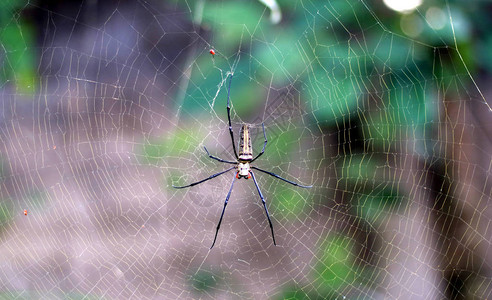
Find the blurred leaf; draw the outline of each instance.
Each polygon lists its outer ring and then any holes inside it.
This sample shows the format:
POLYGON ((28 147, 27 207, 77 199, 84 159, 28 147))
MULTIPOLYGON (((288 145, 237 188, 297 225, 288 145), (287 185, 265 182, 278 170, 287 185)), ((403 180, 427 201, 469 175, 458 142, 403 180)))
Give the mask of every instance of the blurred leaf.
POLYGON ((482 43, 477 44, 475 50, 478 51, 479 57, 477 60, 478 61, 483 65, 480 67, 484 67, 489 71, 487 72, 492 73, 492 55, 490 55, 490 49, 492 49, 492 34, 490 34, 484 37, 485 41, 482 43))
POLYGON ((460 94, 469 89, 469 85, 473 83, 468 73, 467 69, 472 72, 476 69, 476 64, 467 62, 475 61, 474 57, 475 53, 470 44, 461 44, 459 52, 451 48, 440 48, 435 51, 436 61, 440 61, 433 69, 433 75, 437 79, 438 87, 445 91, 448 95, 455 95, 460 98, 460 94), (463 61, 461 60, 460 55, 463 59, 463 61))
POLYGON ((361 127, 362 133, 365 141, 375 145, 380 149, 388 149, 393 143, 412 138, 417 141, 422 141, 425 137, 425 127, 428 121, 433 117, 427 110, 426 101, 433 101, 433 98, 426 97, 425 88, 419 83, 406 79, 412 74, 407 72, 393 73, 379 79, 388 90, 384 92, 381 98, 383 103, 379 105, 379 109, 373 111, 369 111, 363 119, 365 121, 361 127))
POLYGON ((318 253, 319 260, 314 270, 316 271, 316 286, 327 286, 334 290, 337 290, 346 285, 354 284, 356 276, 356 270, 354 269, 352 249, 354 245, 351 239, 340 235, 331 235, 324 240, 319 248, 322 253, 318 253))
POLYGON ((372 60, 374 60, 374 64, 379 68, 383 70, 381 73, 382 75, 387 70, 396 70, 408 68, 409 63, 411 67, 413 63, 412 61, 414 56, 413 52, 414 50, 413 41, 396 36, 393 34, 385 32, 378 32, 378 36, 370 36, 368 40, 373 45, 369 47, 373 50, 372 60))
POLYGON ((0 230, 3 230, 13 218, 12 212, 14 209, 10 202, 5 202, 3 199, 1 203, 0 201, 0 230))
POLYGON ((265 9, 263 5, 254 1, 227 1, 225 2, 207 2, 204 8, 203 15, 203 19, 204 23, 209 23, 214 30, 219 30, 215 36, 214 45, 223 51, 229 50, 236 51, 235 47, 241 40, 245 38, 249 40, 251 38, 243 36, 256 32, 256 29, 263 23, 268 23, 268 13, 264 14, 265 9))
MULTIPOLYGON (((195 74, 192 78, 191 82, 200 84, 189 85, 183 104, 181 105, 181 109, 192 115, 199 113, 210 112, 210 118, 214 117, 213 111, 217 112, 222 121, 227 121, 227 93, 230 79, 228 74, 216 74, 212 73, 204 79, 199 72, 195 72, 195 74), (212 101, 214 106, 211 109, 212 101), (218 88, 220 90, 217 95, 218 88)), ((232 123, 236 122, 235 113, 246 122, 256 119, 256 114, 261 104, 265 102, 267 90, 261 86, 261 83, 250 79, 246 77, 238 71, 233 77, 230 91, 231 113, 232 123)), ((242 70, 248 61, 244 60, 244 66, 241 62, 237 70, 242 70)), ((223 128, 227 131, 227 126, 223 128)))
POLYGON ((5 10, 3 15, 6 19, 0 18, 0 42, 2 46, 3 58, 0 75, 0 80, 4 83, 12 80, 19 92, 24 93, 31 94, 35 91, 36 79, 36 73, 35 54, 33 51, 35 42, 34 35, 34 28, 27 22, 21 18, 19 19, 12 18, 15 10, 25 5, 26 1, 8 1, 3 3, 3 7, 11 14, 7 17, 5 10))
MULTIPOLYGON (((273 211, 277 214, 281 214, 283 218, 293 219, 293 218, 301 216, 304 209, 306 205, 306 201, 303 197, 299 196, 299 192, 294 189, 288 188, 290 189, 277 189, 277 191, 274 195, 275 201, 270 201, 274 207, 273 211)), ((283 182, 278 184, 284 184, 283 182)))
POLYGON ((357 203, 354 203, 354 207, 356 210, 356 214, 368 222, 372 224, 381 222, 390 216, 390 211, 398 209, 402 201, 403 197, 396 192, 389 188, 382 188, 384 189, 379 189, 367 191, 367 195, 363 193, 358 195, 357 199, 357 203))
MULTIPOLYGON (((327 80, 323 80, 323 77, 317 77, 318 79, 310 81, 308 88, 303 97, 311 101, 310 105, 318 122, 322 124, 332 124, 337 122, 341 122, 344 117, 349 118, 351 112, 356 105, 358 96, 354 92, 352 84, 347 78, 336 83, 327 80)), ((319 76, 323 76, 320 73, 319 76)))
MULTIPOLYGON (((145 141, 142 145, 140 163, 156 166, 162 165, 163 163, 170 164, 177 162, 169 158, 181 158, 187 160, 192 160, 193 158, 190 154, 191 152, 196 151, 200 144, 204 139, 203 130, 200 130, 200 124, 196 123, 181 130, 168 131, 160 137, 145 141)), ((187 178, 182 176, 187 172, 187 168, 180 168, 179 163, 176 167, 169 167, 169 176, 166 176, 165 188, 169 188, 173 185, 185 185, 185 181, 187 178)), ((204 150, 201 159, 205 160, 209 160, 209 159, 204 150)))
POLYGON ((356 215, 371 223, 381 221, 380 218, 390 216, 389 211, 399 208, 405 196, 399 193, 398 188, 399 184, 392 179, 391 175, 387 175, 387 169, 385 161, 378 161, 377 156, 369 154, 348 155, 340 164, 338 170, 338 178, 345 181, 348 186, 343 187, 350 196, 356 215))
POLYGON ((14 11, 19 10, 26 6, 29 2, 29 0, 2 0, 0 3, 0 22, 7 22, 4 20, 10 20, 12 17, 14 11))
POLYGON ((282 300, 295 300, 312 299, 310 296, 301 289, 295 286, 289 286, 283 290, 282 291, 280 295, 280 296, 275 297, 275 299, 282 300))
POLYGON ((223 277, 219 276, 212 271, 200 269, 190 277, 189 284, 194 290, 200 293, 205 293, 209 292, 214 289, 215 289, 218 284, 217 278, 221 278, 223 277))
POLYGON ((255 70, 264 74, 266 78, 273 75, 273 84, 282 84, 290 81, 292 77, 296 77, 295 75, 300 74, 305 67, 305 63, 297 45, 298 36, 295 31, 283 28, 275 33, 275 40, 270 43, 260 43, 255 47, 253 56, 255 57, 255 70))
MULTIPOLYGON (((246 122, 255 120, 257 116, 253 114, 259 111, 258 110, 261 104, 265 102, 266 94, 266 90, 262 90, 258 82, 251 80, 239 74, 235 74, 232 80, 230 100, 234 110, 230 113, 232 118, 235 112, 238 116, 246 122)), ((227 120, 227 113, 226 109, 227 101, 227 89, 225 87, 214 107, 215 111, 221 112, 223 113, 221 117, 223 120, 227 120)), ((227 82, 227 88, 229 83, 229 78, 227 82)), ((227 128, 223 129, 227 131, 227 128)))
POLYGON ((337 177, 341 179, 350 181, 353 183, 359 183, 365 185, 367 181, 371 180, 375 180, 376 171, 379 167, 379 165, 375 163, 375 160, 372 155, 356 154, 358 155, 349 155, 345 156, 343 160, 339 161, 338 169, 337 173, 337 177))
MULTIPOLYGON (((276 128, 277 124, 272 124, 273 132, 267 130, 268 143, 263 157, 259 158, 254 164, 259 167, 266 170, 271 171, 283 177, 297 182, 299 180, 290 175, 287 168, 290 163, 285 163, 287 158, 294 155, 295 151, 299 149, 300 128, 290 129, 284 128, 280 129, 276 128), (272 169, 262 164, 263 159, 267 155, 269 163, 279 167, 272 169)), ((271 201, 275 214, 280 213, 282 217, 291 218, 299 215, 304 209, 306 205, 306 198, 300 196, 299 192, 296 188, 277 179, 259 172, 254 173, 260 177, 267 180, 270 184, 284 186, 284 188, 278 189, 275 195, 269 196, 275 198, 275 201, 271 201)))
POLYGON ((157 165, 163 158, 170 157, 176 157, 181 155, 184 153, 188 153, 197 145, 196 141, 205 138, 202 136, 196 136, 196 134, 200 132, 190 128, 190 130, 177 130, 170 132, 169 130, 165 135, 153 140, 149 140, 143 144, 142 152, 144 161, 142 163, 157 165))
POLYGON ((296 147, 298 148, 299 144, 300 128, 285 128, 285 124, 271 124, 272 129, 269 133, 267 130, 268 143, 264 155, 268 155, 268 160, 273 163, 277 163, 284 162, 296 147), (281 129, 280 129, 275 126, 281 126, 281 129))
POLYGON ((341 23, 345 24, 351 21, 357 21, 357 18, 366 11, 364 4, 358 1, 336 0, 327 1, 323 0, 316 0, 303 3, 303 10, 313 16, 324 16, 323 19, 327 20, 326 16, 330 16, 330 21, 335 21, 336 23, 341 23), (337 20, 337 19, 341 21, 339 22, 337 20))

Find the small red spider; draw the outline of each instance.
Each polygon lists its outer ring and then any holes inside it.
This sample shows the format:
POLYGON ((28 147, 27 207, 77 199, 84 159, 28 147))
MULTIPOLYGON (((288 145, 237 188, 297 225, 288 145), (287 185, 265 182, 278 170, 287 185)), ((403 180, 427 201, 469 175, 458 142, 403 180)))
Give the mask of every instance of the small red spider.
POLYGON ((215 50, 214 49, 210 49, 209 52, 212 56, 215 56, 215 50))
POLYGON ((26 209, 24 210, 24 214, 26 217, 28 213, 26 209))

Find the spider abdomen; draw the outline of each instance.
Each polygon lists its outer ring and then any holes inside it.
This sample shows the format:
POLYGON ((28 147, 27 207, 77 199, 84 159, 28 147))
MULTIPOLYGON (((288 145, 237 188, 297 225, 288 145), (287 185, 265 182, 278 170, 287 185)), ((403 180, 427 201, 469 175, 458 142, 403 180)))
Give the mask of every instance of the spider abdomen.
POLYGON ((249 126, 245 124, 244 124, 241 129, 240 135, 238 160, 241 162, 248 162, 252 160, 253 159, 252 146, 251 140, 249 132, 249 126))

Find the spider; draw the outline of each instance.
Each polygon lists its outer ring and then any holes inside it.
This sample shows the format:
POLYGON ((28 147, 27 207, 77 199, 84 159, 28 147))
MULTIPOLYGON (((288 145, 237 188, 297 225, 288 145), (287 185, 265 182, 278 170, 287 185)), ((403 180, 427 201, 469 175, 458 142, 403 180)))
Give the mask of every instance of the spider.
POLYGON ((252 178, 262 202, 269 224, 274 245, 276 246, 276 242, 273 227, 266 204, 265 199, 259 187, 252 169, 262 172, 295 186, 306 188, 310 188, 313 186, 307 186, 299 184, 281 177, 275 173, 267 171, 251 165, 256 160, 264 153, 267 143, 267 139, 263 122, 262 125, 264 140, 263 148, 257 156, 253 158, 252 144, 249 132, 249 126, 244 123, 240 131, 239 152, 239 156, 236 148, 234 138, 234 134, 232 129, 230 113, 230 91, 233 74, 230 74, 227 99, 227 110, 229 129, 231 140, 236 161, 225 160, 217 157, 210 154, 205 146, 204 149, 210 158, 223 163, 234 165, 230 168, 210 176, 202 180, 183 186, 172 186, 175 188, 180 189, 194 186, 224 174, 236 168, 236 174, 233 178, 229 191, 226 197, 220 218, 216 230, 214 239, 210 250, 214 247, 227 204, 231 195, 235 180, 243 178, 248 179, 252 178))

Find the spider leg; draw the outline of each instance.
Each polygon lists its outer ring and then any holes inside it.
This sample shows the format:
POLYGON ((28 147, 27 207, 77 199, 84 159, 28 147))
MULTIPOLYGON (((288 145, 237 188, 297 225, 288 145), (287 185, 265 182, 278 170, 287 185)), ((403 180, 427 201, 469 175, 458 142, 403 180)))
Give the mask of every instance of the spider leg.
POLYGON ((276 174, 275 173, 264 170, 261 169, 253 166, 251 166, 251 168, 262 172, 267 174, 284 181, 291 184, 295 186, 298 186, 304 188, 312 188, 312 185, 308 186, 302 185, 291 181, 283 178, 276 174))
POLYGON ((175 188, 180 189, 190 187, 196 185, 197 185, 204 182, 219 176, 235 168, 235 166, 232 167, 226 170, 215 174, 210 176, 209 177, 204 179, 190 184, 185 186, 177 186, 171 185, 175 188))
POLYGON ((238 159, 238 156, 235 145, 234 136, 231 123, 230 110, 231 110, 230 103, 230 91, 232 80, 232 74, 230 74, 230 79, 228 88, 227 105, 227 111, 229 128, 232 144, 235 157, 238 159))
POLYGON ((204 145, 204 148, 206 152, 209 157, 220 162, 231 164, 237 164, 237 162, 234 162, 221 159, 210 154, 206 147, 204 145))
POLYGON ((250 173, 254 182, 258 192, 263 204, 266 215, 268 220, 272 235, 273 242, 276 247, 276 244, 273 227, 269 214, 267 209, 265 200, 260 189, 255 177, 252 171, 250 171, 250 173))
POLYGON ((265 148, 267 144, 267 140, 265 130, 264 123, 262 123, 263 132, 264 138, 264 143, 262 151, 249 163, 252 163, 253 162, 263 154, 265 150, 265 148))
POLYGON ((225 200, 223 209, 217 226, 216 229, 215 236, 211 247, 209 248, 212 249, 216 241, 219 229, 224 215, 225 209, 228 203, 233 187, 234 183, 236 179, 236 176, 234 176, 233 179, 230 189, 227 195, 225 200))

